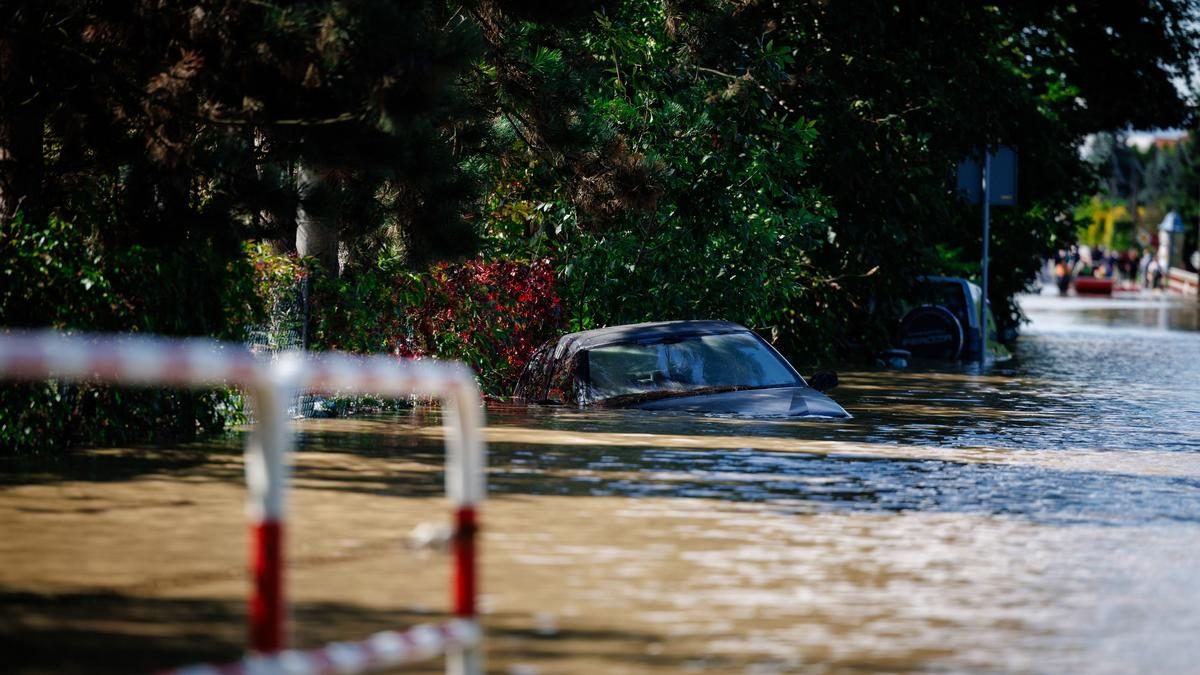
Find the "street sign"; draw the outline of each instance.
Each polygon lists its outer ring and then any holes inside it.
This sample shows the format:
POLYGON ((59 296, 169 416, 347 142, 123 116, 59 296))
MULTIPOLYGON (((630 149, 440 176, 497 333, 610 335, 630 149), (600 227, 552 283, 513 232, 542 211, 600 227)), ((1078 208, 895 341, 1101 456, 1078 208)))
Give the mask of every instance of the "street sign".
MULTIPOLYGON (((990 166, 989 187, 989 203, 993 206, 1014 206, 1017 199, 1017 156, 1015 150, 1008 146, 999 146, 988 158, 990 166)), ((983 193, 983 168, 979 158, 973 157, 962 160, 959 164, 957 172, 957 189, 964 200, 973 205, 982 205, 983 193)))

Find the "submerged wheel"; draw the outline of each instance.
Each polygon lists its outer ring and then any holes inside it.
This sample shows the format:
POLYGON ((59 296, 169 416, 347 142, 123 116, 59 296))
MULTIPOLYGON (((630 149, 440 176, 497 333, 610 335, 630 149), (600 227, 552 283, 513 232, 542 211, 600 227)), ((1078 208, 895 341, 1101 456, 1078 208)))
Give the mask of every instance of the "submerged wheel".
POLYGON ((901 321, 899 336, 899 345, 917 357, 946 359, 958 359, 962 351, 964 338, 961 324, 951 311, 941 305, 923 305, 908 312, 901 321))

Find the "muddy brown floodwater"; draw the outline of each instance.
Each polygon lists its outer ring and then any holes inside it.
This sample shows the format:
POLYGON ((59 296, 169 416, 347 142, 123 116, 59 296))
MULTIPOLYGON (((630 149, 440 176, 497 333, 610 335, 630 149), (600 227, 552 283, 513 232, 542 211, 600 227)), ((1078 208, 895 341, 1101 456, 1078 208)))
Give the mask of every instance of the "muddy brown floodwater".
MULTIPOLYGON (((489 410, 490 498, 483 508, 483 597, 490 673, 537 673, 1196 672, 1200 650, 1200 336, 1197 306, 1154 300, 1107 301, 1033 296, 1024 301, 1031 318, 1012 361, 987 367, 915 365, 907 371, 846 371, 833 396, 855 415, 852 420, 763 421, 640 413, 494 407, 489 410)), ((237 436, 179 448, 96 449, 63 458, 0 459, 0 647, 6 673, 147 672, 200 659, 230 659, 241 655, 246 588, 241 439, 237 436)), ((448 607, 447 564, 442 554, 409 550, 404 542, 415 524, 449 519, 441 488, 442 450, 436 412, 418 410, 406 415, 298 422, 289 545, 292 644, 310 646, 437 618, 448 607)))

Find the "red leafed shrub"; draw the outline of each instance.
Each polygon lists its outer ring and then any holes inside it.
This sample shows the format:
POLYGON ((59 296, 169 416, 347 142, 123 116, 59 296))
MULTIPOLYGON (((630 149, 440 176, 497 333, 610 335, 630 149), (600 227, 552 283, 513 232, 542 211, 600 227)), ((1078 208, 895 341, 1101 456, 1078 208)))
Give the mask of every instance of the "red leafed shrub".
POLYGON ((424 301, 413 311, 413 338, 410 348, 443 358, 460 359, 476 369, 488 393, 508 395, 535 348, 557 332, 562 318, 561 302, 556 291, 554 268, 548 259, 527 262, 505 261, 485 262, 476 260, 458 264, 438 264, 419 280, 424 286, 424 301))
POLYGON ((430 357, 461 360, 476 370, 485 393, 508 396, 534 349, 559 331, 562 313, 551 260, 542 259, 531 261, 473 261, 437 264, 425 273, 376 269, 324 284, 319 292, 314 347, 364 353, 387 352, 409 357, 430 357))

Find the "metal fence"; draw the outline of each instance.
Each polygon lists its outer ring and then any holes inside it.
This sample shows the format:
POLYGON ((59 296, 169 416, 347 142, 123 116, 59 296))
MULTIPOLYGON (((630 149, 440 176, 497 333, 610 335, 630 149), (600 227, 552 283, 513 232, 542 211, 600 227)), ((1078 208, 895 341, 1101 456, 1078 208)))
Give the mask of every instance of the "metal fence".
POLYGON ((17 332, 0 335, 0 379, 97 381, 120 385, 202 388, 233 386, 244 388, 252 399, 257 420, 246 442, 245 458, 251 532, 253 588, 249 604, 250 655, 241 661, 219 666, 201 665, 173 671, 192 675, 218 673, 359 673, 391 667, 445 651, 448 672, 460 675, 482 674, 481 632, 477 621, 475 536, 478 528, 476 508, 485 495, 482 401, 472 371, 461 364, 431 361, 403 361, 391 356, 358 357, 336 354, 277 353, 267 360, 240 345, 197 339, 183 340, 130 336, 68 336, 52 332, 17 332), (442 400, 447 453, 446 490, 454 506, 451 534, 453 620, 444 624, 377 634, 359 642, 338 643, 307 651, 287 650, 284 640, 287 609, 284 601, 286 496, 293 439, 287 424, 297 392, 353 391, 391 396, 428 395, 442 400))

